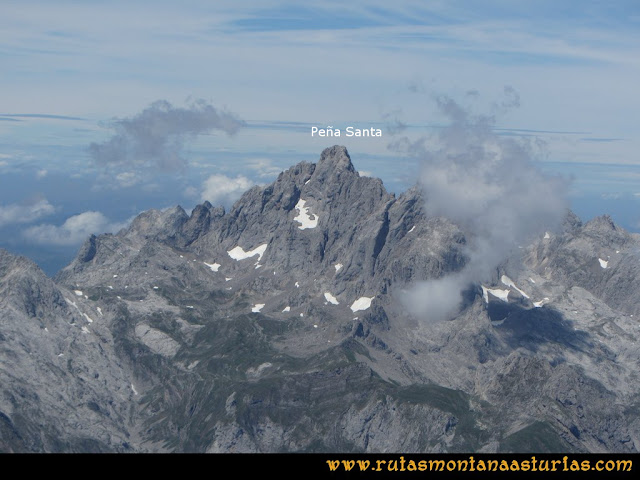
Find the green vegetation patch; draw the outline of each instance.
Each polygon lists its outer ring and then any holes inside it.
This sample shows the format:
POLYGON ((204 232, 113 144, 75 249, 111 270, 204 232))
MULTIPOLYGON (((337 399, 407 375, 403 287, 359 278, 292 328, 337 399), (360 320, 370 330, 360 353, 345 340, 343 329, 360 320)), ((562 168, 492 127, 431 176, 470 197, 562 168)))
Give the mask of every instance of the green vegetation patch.
POLYGON ((548 423, 537 421, 510 435, 500 442, 499 452, 512 453, 562 453, 576 451, 571 445, 563 441, 556 430, 548 423))

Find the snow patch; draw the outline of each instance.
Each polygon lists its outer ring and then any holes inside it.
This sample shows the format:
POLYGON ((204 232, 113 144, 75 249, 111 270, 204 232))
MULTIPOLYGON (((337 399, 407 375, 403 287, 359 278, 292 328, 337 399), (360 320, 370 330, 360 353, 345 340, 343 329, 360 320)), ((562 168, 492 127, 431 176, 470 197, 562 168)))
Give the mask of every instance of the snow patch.
POLYGON ((295 287, 298 288, 299 288, 299 283, 297 282, 295 282, 295 287))
POLYGON ((413 232, 415 228, 415 224, 408 232, 409 233, 413 232))
POLYGON ((531 283, 535 284, 536 283, 534 279, 530 278, 528 279, 531 283))
POLYGON ((136 395, 137 397, 138 393, 138 392, 135 387, 133 383, 131 383, 131 388, 135 396, 136 395))
POLYGON ((65 297, 65 301, 69 304, 76 308, 77 310, 78 308, 77 303, 70 300, 65 297))
POLYGON ((83 292, 79 290, 74 290, 75 295, 78 296, 83 296, 83 292))
POLYGON ((299 229, 305 229, 316 228, 318 221, 318 215, 311 214, 314 218, 309 217, 309 207, 305 207, 306 201, 302 199, 299 199, 295 207, 298 211, 298 216, 294 217, 294 221, 300 223, 299 229))
POLYGON ((598 258, 600 265, 603 269, 606 269, 608 265, 608 261, 604 260, 600 258, 598 258))
POLYGON ((252 367, 246 370, 247 375, 254 377, 260 376, 264 370, 272 366, 271 362, 266 362, 262 364, 255 368, 252 367))
POLYGON ((344 264, 338 263, 334 265, 334 267, 336 271, 336 273, 342 269, 343 265, 344 264))
POLYGON ((199 361, 200 360, 195 360, 195 361, 191 363, 186 367, 189 369, 193 369, 194 367, 198 365, 199 361))
POLYGON ((255 269, 257 269, 261 267, 263 265, 259 264, 256 264, 255 269))
POLYGON ((85 313, 83 313, 83 315, 89 323, 93 323, 93 319, 92 319, 85 313))
POLYGON ((81 329, 83 333, 87 334, 90 333, 90 332, 86 326, 83 326, 81 329))
POLYGON ((190 305, 188 305, 184 308, 193 309, 194 309, 194 306, 190 305))
POLYGON ((225 281, 227 281, 227 282, 231 280, 233 278, 229 277, 225 277, 225 281))
POLYGON ((373 297, 361 297, 354 302, 353 303, 350 308, 354 312, 368 309, 371 305, 372 300, 376 297, 375 296, 373 297))
POLYGON ((544 299, 540 301, 536 302, 533 302, 534 307, 536 308, 540 308, 546 303, 550 300, 549 299, 548 297, 544 297, 544 299))
POLYGON ((117 278, 118 276, 119 275, 115 274, 114 273, 113 278, 117 278))
POLYGON ((501 282, 505 285, 513 288, 517 291, 524 297, 528 299, 529 297, 526 293, 519 289, 515 284, 508 276, 502 274, 501 278, 501 282))
POLYGON ((257 374, 259 374, 264 370, 267 368, 271 367, 273 365, 269 362, 265 362, 265 363, 260 364, 255 371, 256 371, 257 374))
POLYGON ((158 290, 160 288, 157 286, 153 286, 154 291, 155 290, 158 290))
POLYGON ((290 312, 290 306, 286 306, 282 311, 283 312, 290 312))
POLYGON ((252 307, 252 312, 255 313, 259 313, 261 310, 265 305, 266 304, 255 304, 253 308, 252 307))
POLYGON ((102 315, 103 317, 103 314, 101 308, 102 307, 96 307, 97 311, 101 317, 102 315))
POLYGON ((488 294, 490 293, 494 296, 505 302, 508 302, 508 296, 509 290, 495 289, 489 289, 483 286, 482 285, 483 298, 488 305, 489 299, 488 294))
POLYGON ((549 232, 545 232, 545 234, 543 238, 546 239, 550 239, 550 235, 549 232))
POLYGON ((325 292, 324 295, 325 299, 329 302, 335 305, 338 305, 339 303, 335 296, 328 292, 325 292))
POLYGON ((233 249, 227 252, 229 256, 233 259, 237 261, 252 257, 258 254, 258 261, 260 261, 267 247, 267 244, 263 244, 249 251, 246 251, 239 246, 234 247, 233 249))
POLYGON ((214 272, 218 272, 219 269, 221 265, 217 263, 210 264, 206 262, 202 262, 207 266, 214 272))

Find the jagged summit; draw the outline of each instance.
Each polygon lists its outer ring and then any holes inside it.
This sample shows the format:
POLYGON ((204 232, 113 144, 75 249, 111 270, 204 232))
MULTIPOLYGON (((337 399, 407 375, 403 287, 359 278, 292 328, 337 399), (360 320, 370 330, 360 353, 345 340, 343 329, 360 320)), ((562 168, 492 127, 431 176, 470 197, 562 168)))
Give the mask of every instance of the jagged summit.
POLYGON ((595 217, 584 226, 589 229, 594 229, 603 228, 609 230, 619 230, 612 219, 609 215, 605 214, 600 216, 595 217))
POLYGON ((5 249, 0 247, 0 275, 6 275, 14 266, 18 265, 21 269, 36 270, 40 270, 35 263, 29 259, 23 256, 17 256, 9 252, 5 249))
POLYGON ((319 170, 327 169, 331 169, 337 172, 344 170, 355 173, 355 170, 351 161, 351 159, 347 150, 344 146, 335 145, 335 146, 327 148, 322 152, 317 166, 319 170))

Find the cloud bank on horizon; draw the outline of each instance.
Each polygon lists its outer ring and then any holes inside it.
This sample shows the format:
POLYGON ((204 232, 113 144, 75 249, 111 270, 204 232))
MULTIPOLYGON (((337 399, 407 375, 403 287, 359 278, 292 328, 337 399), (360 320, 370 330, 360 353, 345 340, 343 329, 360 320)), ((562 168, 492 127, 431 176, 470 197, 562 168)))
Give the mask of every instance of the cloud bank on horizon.
MULTIPOLYGON (((547 175, 541 172, 535 163, 533 146, 522 139, 500 136, 494 131, 495 117, 486 115, 474 115, 470 109, 445 96, 437 96, 436 100, 439 110, 450 119, 450 123, 433 137, 424 137, 414 142, 402 138, 393 143, 392 147, 412 153, 421 159, 422 167, 420 181, 425 193, 427 211, 429 215, 446 217, 461 226, 467 238, 466 250, 467 262, 461 271, 433 280, 418 283, 404 298, 409 309, 415 316, 432 322, 445 319, 460 306, 462 292, 472 284, 491 280, 496 268, 517 247, 528 243, 546 231, 556 229, 567 214, 569 204, 567 200, 567 181, 560 177, 547 175)), ((510 87, 505 87, 504 101, 494 104, 497 111, 517 107, 519 103, 518 94, 510 87)))
POLYGON ((56 209, 49 201, 44 198, 36 198, 32 200, 21 204, 0 205, 0 227, 12 224, 16 224, 29 223, 54 213, 56 209))

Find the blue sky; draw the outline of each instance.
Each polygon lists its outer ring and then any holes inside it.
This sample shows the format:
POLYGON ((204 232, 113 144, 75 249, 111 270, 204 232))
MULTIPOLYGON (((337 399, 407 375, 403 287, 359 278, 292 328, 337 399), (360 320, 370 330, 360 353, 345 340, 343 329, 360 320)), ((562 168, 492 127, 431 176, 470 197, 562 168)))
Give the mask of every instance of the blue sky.
POLYGON ((640 4, 636 1, 603 2, 599 1, 370 1, 305 3, 265 1, 117 2, 3 1, 0 5, 0 245, 32 256, 50 272, 67 262, 85 234, 116 229, 141 210, 181 204, 188 210, 208 195, 214 201, 229 204, 246 185, 271 181, 280 169, 302 160, 315 161, 324 147, 334 143, 346 144, 359 171, 381 177, 392 191, 402 191, 415 179, 420 163, 387 148, 395 138, 389 124, 397 120, 407 127, 403 134, 413 139, 432 134, 446 122, 433 97, 444 94, 480 113, 495 114, 497 132, 542 145, 536 157, 541 169, 570 177, 573 208, 584 217, 607 212, 627 228, 640 230, 640 126, 637 120, 640 109, 640 4), (200 98, 220 111, 233 114, 245 124, 232 136, 218 129, 183 137, 177 147, 184 168, 168 173, 140 164, 98 165, 89 153, 89 145, 108 141, 115 133, 114 119, 133 119, 158 100, 165 100, 178 109, 185 108, 200 98), (384 131, 382 139, 311 138, 310 126, 376 126, 384 131), (500 108, 506 85, 519 96, 518 108, 500 108))

